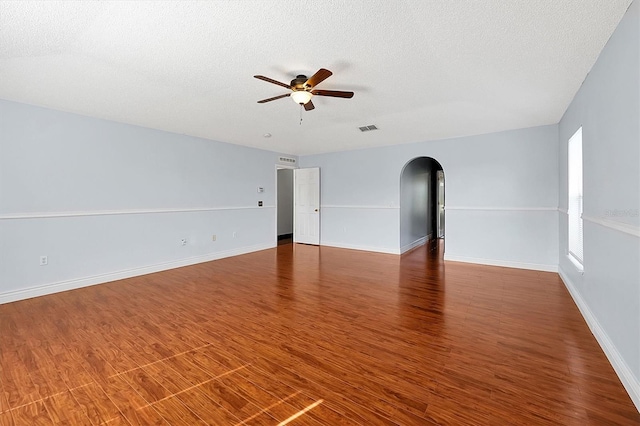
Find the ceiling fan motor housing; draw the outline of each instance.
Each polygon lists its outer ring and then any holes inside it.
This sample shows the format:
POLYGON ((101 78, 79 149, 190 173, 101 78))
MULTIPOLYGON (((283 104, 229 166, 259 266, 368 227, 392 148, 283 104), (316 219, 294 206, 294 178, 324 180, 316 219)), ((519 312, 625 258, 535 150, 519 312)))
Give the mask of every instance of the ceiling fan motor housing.
POLYGON ((297 77, 291 81, 291 89, 295 91, 303 90, 307 90, 311 88, 309 87, 304 84, 307 82, 308 78, 304 75, 297 75, 297 77))

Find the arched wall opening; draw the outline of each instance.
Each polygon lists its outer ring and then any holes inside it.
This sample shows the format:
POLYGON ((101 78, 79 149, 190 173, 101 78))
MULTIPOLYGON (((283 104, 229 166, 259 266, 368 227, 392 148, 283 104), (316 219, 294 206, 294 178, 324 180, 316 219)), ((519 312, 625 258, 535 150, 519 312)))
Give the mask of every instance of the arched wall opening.
POLYGON ((400 182, 400 251, 404 253, 429 242, 440 238, 444 239, 444 172, 440 163, 432 157, 417 157, 407 162, 401 171, 400 182))

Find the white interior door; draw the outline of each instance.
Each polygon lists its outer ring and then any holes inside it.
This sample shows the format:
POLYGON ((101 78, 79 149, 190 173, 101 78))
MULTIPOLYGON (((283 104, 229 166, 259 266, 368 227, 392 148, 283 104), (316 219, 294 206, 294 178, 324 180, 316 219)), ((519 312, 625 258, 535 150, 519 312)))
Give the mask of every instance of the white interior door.
POLYGON ((293 238, 294 242, 319 245, 320 240, 319 236, 320 226, 320 187, 319 168, 303 168, 294 170, 294 234, 293 238))

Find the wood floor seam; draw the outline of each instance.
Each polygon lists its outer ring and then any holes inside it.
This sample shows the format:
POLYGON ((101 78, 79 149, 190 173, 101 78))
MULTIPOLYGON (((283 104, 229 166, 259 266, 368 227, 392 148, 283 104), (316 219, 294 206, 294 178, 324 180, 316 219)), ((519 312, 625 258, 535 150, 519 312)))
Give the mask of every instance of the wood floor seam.
POLYGON ((192 351, 201 349, 212 345, 207 343, 207 345, 203 345, 199 347, 189 349, 177 354, 161 359, 142 365, 137 365, 139 366, 124 371, 118 372, 108 377, 113 377, 129 373, 138 369, 150 366, 167 360, 173 358, 187 354, 192 351))

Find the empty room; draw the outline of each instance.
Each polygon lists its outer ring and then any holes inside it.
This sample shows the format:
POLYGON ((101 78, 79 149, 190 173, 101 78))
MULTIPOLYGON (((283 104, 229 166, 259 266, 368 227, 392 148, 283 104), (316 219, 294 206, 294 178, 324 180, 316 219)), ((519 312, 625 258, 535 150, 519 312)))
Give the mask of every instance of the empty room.
POLYGON ((640 425, 640 0, 418 0, 0 1, 0 425, 640 425))

